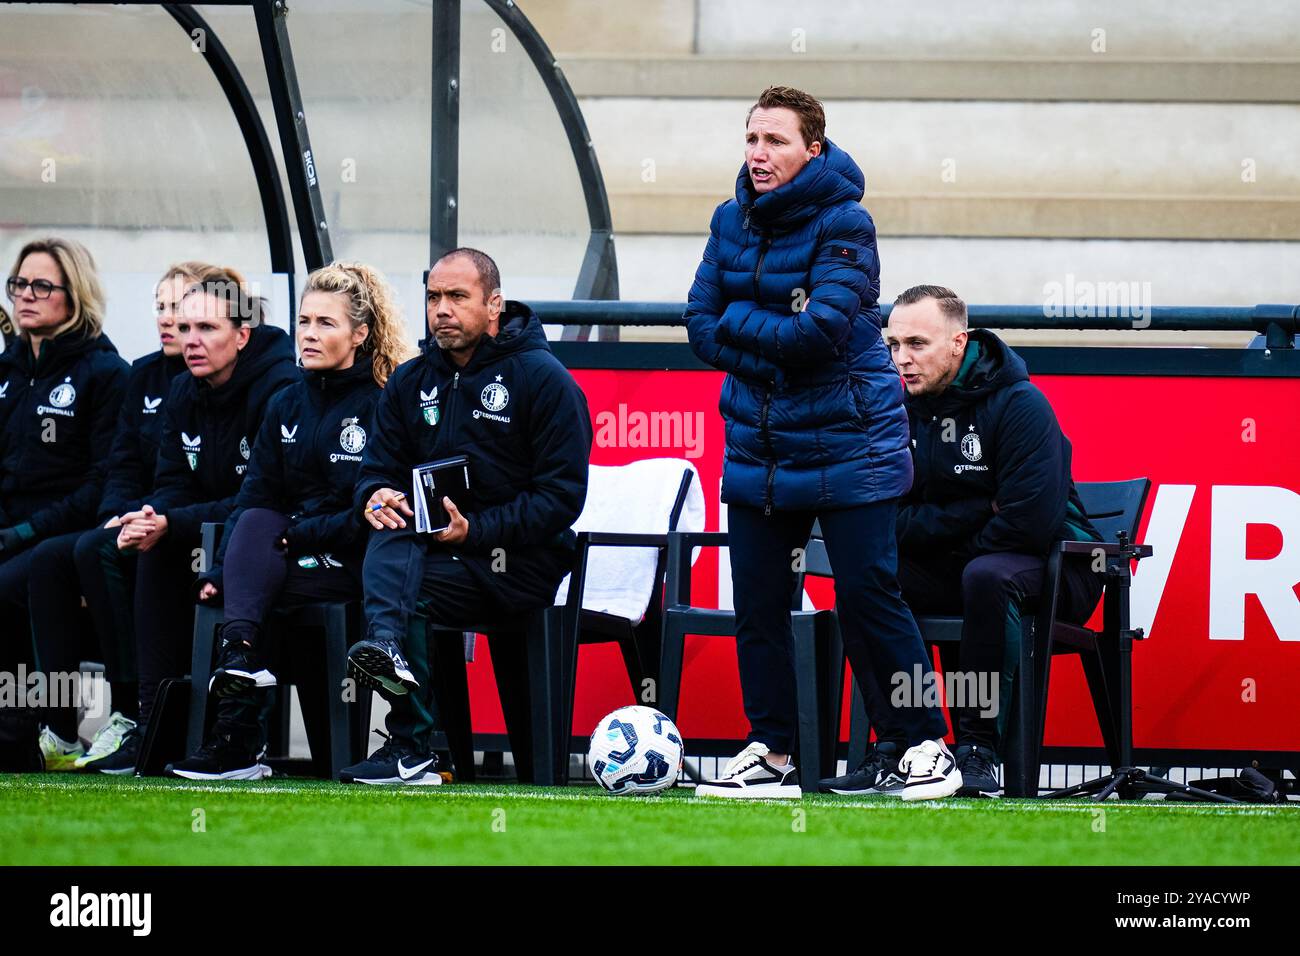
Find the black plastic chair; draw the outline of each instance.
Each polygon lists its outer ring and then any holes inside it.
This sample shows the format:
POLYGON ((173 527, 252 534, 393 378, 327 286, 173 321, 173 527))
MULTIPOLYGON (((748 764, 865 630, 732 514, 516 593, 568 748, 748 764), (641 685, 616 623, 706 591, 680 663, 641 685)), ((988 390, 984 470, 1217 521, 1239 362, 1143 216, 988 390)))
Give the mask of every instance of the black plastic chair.
MULTIPOLYGON (((1083 483, 1076 486, 1086 513, 1104 541, 1060 541, 1049 554, 1043 595, 1023 607, 1019 662, 1013 684, 1004 754, 1006 761, 1005 794, 1012 798, 1038 795, 1051 656, 1069 654, 1080 656, 1097 719, 1112 767, 1131 764, 1131 642, 1144 636, 1128 627, 1130 561, 1152 555, 1150 545, 1133 545, 1150 487, 1150 479, 1140 478, 1126 481, 1083 483), (1105 556, 1104 623, 1101 631, 1057 620, 1062 560, 1070 555, 1105 556)), ((961 616, 918 616, 917 622, 927 646, 956 645, 961 641, 961 616)), ((861 692, 854 680, 848 764, 852 768, 865 756, 869 727, 861 692)))
MULTIPOLYGON (((839 703, 842 699, 844 656, 837 618, 832 610, 803 610, 802 603, 804 576, 832 577, 832 572, 819 526, 815 525, 805 550, 804 571, 797 574, 791 600, 791 618, 794 640, 796 691, 799 714, 797 756, 801 787, 815 794, 819 780, 833 771, 840 724, 839 703)), ((669 535, 666 595, 664 608, 659 709, 673 720, 677 718, 682 676, 685 638, 688 634, 735 638, 736 622, 734 611, 690 606, 691 554, 696 546, 728 546, 727 532, 676 532, 669 535)))
POLYGON ((418 648, 419 631, 423 628, 429 655, 428 672, 431 680, 434 724, 444 732, 458 779, 469 782, 475 779, 474 749, 463 635, 467 632, 486 634, 518 780, 543 786, 561 783, 560 720, 562 693, 562 665, 571 628, 566 626, 567 607, 549 607, 494 621, 470 622, 455 630, 433 626, 421 615, 412 618, 408 632, 408 649, 418 648))
MULTIPOLYGON (((635 695, 647 679, 659 686, 659 647, 662 613, 660 582, 664 580, 670 534, 579 531, 565 606, 541 609, 500 623, 467 624, 461 629, 428 628, 435 708, 460 778, 472 781, 474 764, 467 681, 459 640, 465 631, 487 634, 518 778, 543 785, 562 785, 568 782, 578 655, 580 645, 617 642, 635 695), (634 547, 658 549, 655 592, 641 622, 581 607, 593 547, 634 547)), ((669 532, 677 528, 695 472, 684 468, 668 520, 669 532)))
MULTIPOLYGON (((330 602, 274 609, 266 627, 281 634, 308 629, 323 632, 324 688, 318 688, 319 666, 307 681, 300 684, 300 696, 305 697, 303 712, 316 772, 327 771, 329 777, 337 780, 343 767, 361 758, 367 740, 372 700, 370 691, 357 685, 355 702, 344 699, 347 651, 364 634, 360 601, 330 602), (322 727, 308 702, 323 693, 326 718, 322 727)), ((210 725, 208 717, 208 687, 217 653, 216 632, 224 617, 222 608, 196 603, 193 637, 187 747, 189 754, 198 750, 210 725)), ((203 554, 215 554, 222 525, 205 522, 202 527, 203 554)), ((278 687, 281 719, 271 723, 281 728, 281 738, 287 733, 288 701, 286 680, 278 687)), ((291 649, 281 642, 282 654, 296 656, 301 649, 295 641, 291 649)))

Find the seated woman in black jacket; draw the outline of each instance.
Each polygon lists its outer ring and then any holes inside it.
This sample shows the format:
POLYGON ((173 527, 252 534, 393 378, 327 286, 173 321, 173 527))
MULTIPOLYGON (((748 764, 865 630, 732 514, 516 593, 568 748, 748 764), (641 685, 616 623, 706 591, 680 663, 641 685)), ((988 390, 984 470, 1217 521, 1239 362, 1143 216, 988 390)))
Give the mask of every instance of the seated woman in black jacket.
POLYGON ((189 374, 176 377, 167 398, 154 485, 141 507, 122 516, 117 547, 138 552, 134 604, 139 680, 139 724, 124 737, 118 751, 96 763, 102 772, 130 772, 135 766, 139 743, 151 717, 158 688, 164 679, 180 677, 189 671, 192 641, 195 579, 203 564, 200 536, 203 522, 223 522, 231 514, 248 466, 252 445, 271 395, 298 378, 289 337, 282 329, 261 323, 262 301, 252 296, 241 275, 229 268, 206 273, 184 299, 177 329, 189 374))
MULTIPOLYGON (((16 663, 33 664, 34 656, 27 624, 33 560, 39 545, 74 542, 77 536, 94 525, 116 421, 130 369, 103 331, 104 297, 91 254, 76 241, 55 238, 28 242, 21 250, 5 285, 20 332, 0 357, 0 621, 0 670, 13 671, 16 663)), ((85 752, 77 738, 74 708, 72 724, 61 729, 70 739, 62 739, 45 728, 39 743, 48 769, 63 769, 85 752)), ((46 687, 69 687, 66 682, 56 681, 46 687)))
POLYGON ((36 651, 44 671, 76 671, 83 649, 80 601, 83 596, 98 639, 99 653, 93 658, 103 662, 105 679, 112 689, 113 712, 97 732, 89 748, 81 757, 70 757, 78 745, 76 708, 68 705, 47 709, 45 721, 63 760, 47 761, 47 769, 95 770, 100 760, 116 751, 127 732, 135 726, 138 706, 133 619, 135 553, 118 551, 117 542, 122 515, 138 509, 152 488, 166 397, 174 377, 187 372, 176 331, 182 298, 210 265, 186 261, 169 267, 154 288, 154 314, 161 348, 133 362, 112 445, 96 526, 78 535, 60 536, 43 542, 34 549, 29 587, 31 624, 36 651))
MULTIPOLYGON (((304 377, 271 400, 254 446, 248 476, 242 486, 213 568, 201 577, 200 600, 225 603, 221 652, 210 686, 220 699, 214 735, 191 757, 168 767, 168 774, 193 779, 256 779, 271 774, 260 760, 262 749, 258 690, 275 686, 277 677, 268 669, 263 625, 272 606, 359 599, 367 525, 352 505, 352 493, 382 387, 395 367, 413 354, 389 285, 378 272, 364 265, 335 263, 311 274, 302 298, 296 336, 304 377)), ((336 691, 299 686, 301 696, 336 691)))

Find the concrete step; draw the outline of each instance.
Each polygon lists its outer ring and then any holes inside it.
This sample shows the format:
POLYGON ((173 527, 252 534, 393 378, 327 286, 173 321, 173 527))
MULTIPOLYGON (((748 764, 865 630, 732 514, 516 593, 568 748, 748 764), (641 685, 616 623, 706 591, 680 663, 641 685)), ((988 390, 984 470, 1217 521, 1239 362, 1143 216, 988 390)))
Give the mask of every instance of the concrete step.
POLYGON ((1295 37, 1300 30, 1300 8, 1289 0, 1253 0, 1248 13, 1218 0, 1186 0, 1177 4, 1134 4, 1126 0, 981 0, 927 0, 923 3, 884 3, 876 0, 659 0, 517 0, 556 54, 617 54, 624 55, 693 54, 767 57, 788 55, 890 57, 1047 57, 1094 56, 1252 59, 1295 57, 1295 37))
MULTIPOLYGON (((827 136, 852 154, 867 175, 867 200, 882 235, 916 235, 1212 239, 1300 239, 1300 170, 1292 159, 1300 150, 1300 105, 1250 104, 1037 103, 862 101, 827 103, 827 136)), ((599 158, 619 233, 698 232, 717 204, 734 193, 734 181, 743 159, 743 123, 750 100, 593 98, 581 103, 599 158)))
POLYGON ((582 97, 754 98, 767 85, 786 85, 808 90, 823 100, 991 100, 1024 101, 1061 100, 1147 102, 1240 102, 1291 103, 1300 101, 1300 58, 1252 59, 1127 58, 1114 56, 1027 57, 922 57, 681 55, 567 54, 557 59, 575 92, 582 97))

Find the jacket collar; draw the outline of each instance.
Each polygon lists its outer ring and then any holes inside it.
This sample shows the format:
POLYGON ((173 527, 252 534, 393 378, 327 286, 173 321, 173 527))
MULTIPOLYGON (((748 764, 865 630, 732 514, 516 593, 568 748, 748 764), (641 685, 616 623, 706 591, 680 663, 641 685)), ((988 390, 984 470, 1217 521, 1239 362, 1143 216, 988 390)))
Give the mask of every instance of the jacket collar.
POLYGON ((747 166, 742 164, 736 183, 736 201, 746 213, 746 221, 763 230, 790 231, 813 218, 825 208, 847 200, 860 201, 864 194, 865 180, 861 170, 851 156, 827 139, 821 154, 809 161, 792 180, 766 193, 760 194, 755 191, 747 166))
POLYGON ((370 353, 358 354, 350 368, 339 370, 322 371, 303 370, 304 379, 313 390, 326 393, 344 391, 373 380, 372 364, 374 356, 370 353))
POLYGON ((452 372, 471 373, 482 367, 499 361, 511 355, 536 349, 550 350, 540 318, 526 304, 512 300, 506 300, 500 319, 498 333, 495 337, 485 336, 480 340, 468 363, 462 368, 452 361, 447 352, 438 347, 434 338, 430 336, 425 345, 425 354, 429 360, 439 363, 452 372))

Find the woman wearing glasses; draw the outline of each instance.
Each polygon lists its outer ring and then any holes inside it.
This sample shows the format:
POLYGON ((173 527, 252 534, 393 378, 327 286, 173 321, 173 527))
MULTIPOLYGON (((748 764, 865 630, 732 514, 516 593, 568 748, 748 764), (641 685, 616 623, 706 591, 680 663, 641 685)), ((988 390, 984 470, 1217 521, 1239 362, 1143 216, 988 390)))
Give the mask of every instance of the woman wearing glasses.
POLYGON ((43 542, 34 549, 29 587, 31 622, 37 656, 45 671, 76 671, 82 650, 79 602, 83 595, 97 635, 106 680, 112 689, 113 713, 98 731, 88 751, 77 757, 77 715, 74 707, 52 708, 45 713, 41 745, 48 770, 98 770, 136 723, 138 704, 133 603, 136 553, 120 551, 116 545, 123 514, 139 509, 152 489, 165 404, 174 377, 187 371, 176 326, 183 297, 214 267, 200 262, 181 262, 168 268, 154 289, 154 310, 160 348, 134 361, 115 434, 96 526, 73 540, 64 537, 43 542))
MULTIPOLYGON (((35 544, 63 536, 74 539, 95 523, 118 413, 125 392, 129 368, 103 331, 104 295, 91 254, 77 241, 53 238, 30 242, 22 248, 5 284, 19 333, 0 357, 0 603, 8 640, 0 640, 0 664, 31 663, 32 649, 27 630, 28 583, 35 544)), ((72 758, 81 754, 80 744, 73 744, 72 758)), ((56 762, 67 755, 51 755, 56 762)))

